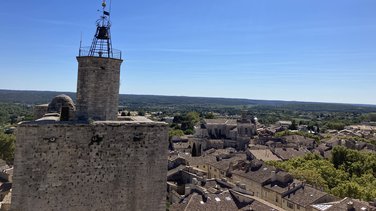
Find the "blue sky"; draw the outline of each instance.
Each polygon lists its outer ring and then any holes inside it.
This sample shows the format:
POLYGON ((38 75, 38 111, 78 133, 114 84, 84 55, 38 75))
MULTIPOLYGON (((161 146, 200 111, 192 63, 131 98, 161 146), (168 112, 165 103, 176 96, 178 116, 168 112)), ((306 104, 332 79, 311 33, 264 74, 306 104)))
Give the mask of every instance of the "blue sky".
MULTIPOLYGON (((139 94, 199 96, 283 100, 376 104, 376 1, 372 0, 236 0, 232 1, 226 0, 139 0, 135 1, 121 0, 113 0, 111 17, 113 22, 112 33, 114 48, 121 49, 125 60, 122 66, 120 93, 139 94)), ((76 90, 77 64, 76 57, 82 32, 84 45, 90 45, 95 29, 95 22, 99 15, 100 0, 61 1, 53 0, 43 0, 27 1, 13 0, 2 2, 0 39, 2 40, 0 55, 0 89, 72 91, 76 90)))

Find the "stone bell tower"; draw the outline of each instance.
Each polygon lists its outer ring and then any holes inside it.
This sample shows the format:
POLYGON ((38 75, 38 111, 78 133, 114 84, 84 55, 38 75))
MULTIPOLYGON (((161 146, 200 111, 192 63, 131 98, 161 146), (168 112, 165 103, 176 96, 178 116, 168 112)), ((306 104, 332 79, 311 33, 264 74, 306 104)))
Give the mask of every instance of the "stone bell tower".
POLYGON ((111 28, 110 13, 105 10, 106 4, 104 1, 102 4, 103 10, 103 14, 97 22, 97 27, 96 32, 90 47, 80 47, 79 56, 77 57, 78 65, 77 98, 77 112, 76 114, 77 120, 117 120, 118 102, 120 79, 120 67, 122 62, 121 51, 112 48, 110 28, 111 28))
POLYGON ((95 211, 110 210, 114 211, 135 210, 149 210, 162 211, 166 210, 166 184, 168 148, 168 124, 161 122, 157 122, 144 118, 137 117, 117 118, 117 114, 121 57, 121 52, 112 48, 111 43, 109 12, 105 11, 106 3, 102 1, 103 14, 97 24, 96 32, 91 47, 85 48, 80 47, 78 63, 77 102, 76 106, 68 96, 62 95, 55 97, 48 106, 47 113, 35 121, 23 122, 17 126, 11 206, 11 211, 95 211))

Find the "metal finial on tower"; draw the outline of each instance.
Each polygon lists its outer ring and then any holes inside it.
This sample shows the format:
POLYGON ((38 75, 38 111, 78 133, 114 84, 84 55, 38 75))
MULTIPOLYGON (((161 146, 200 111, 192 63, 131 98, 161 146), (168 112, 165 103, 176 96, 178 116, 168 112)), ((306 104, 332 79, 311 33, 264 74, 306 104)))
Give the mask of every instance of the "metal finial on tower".
POLYGON ((106 0, 103 0, 101 5, 102 7, 102 14, 96 23, 97 27, 96 32, 91 45, 90 48, 86 47, 87 48, 80 48, 80 56, 88 56, 99 57, 112 58, 121 59, 121 51, 112 48, 112 45, 110 29, 111 28, 110 13, 110 12, 105 10, 107 5, 106 0))

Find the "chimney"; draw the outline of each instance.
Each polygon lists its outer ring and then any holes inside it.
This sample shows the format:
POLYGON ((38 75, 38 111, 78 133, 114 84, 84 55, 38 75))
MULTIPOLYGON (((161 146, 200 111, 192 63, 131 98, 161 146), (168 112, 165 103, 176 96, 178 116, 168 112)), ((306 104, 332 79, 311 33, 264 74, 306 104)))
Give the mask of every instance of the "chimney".
POLYGON ((347 204, 347 211, 355 211, 354 204, 352 201, 349 201, 347 204))
POLYGON ((198 179, 196 178, 192 178, 192 184, 197 185, 198 185, 198 179))
POLYGON ((228 167, 229 172, 232 172, 234 168, 234 163, 232 162, 229 163, 229 169, 228 167))
POLYGON ((277 179, 276 176, 276 171, 271 171, 271 180, 272 184, 274 181, 275 183, 277 179))
POLYGON ((231 177, 232 176, 232 172, 234 168, 234 164, 235 163, 231 162, 229 164, 228 170, 227 168, 226 175, 227 177, 231 177))
POLYGON ((246 185, 242 183, 240 185, 239 183, 239 188, 246 190, 246 185))
POLYGON ((208 197, 207 194, 203 193, 202 196, 202 200, 203 202, 207 202, 208 197))
POLYGON ((296 189, 295 190, 296 184, 297 183, 292 183, 292 190, 293 190, 292 194, 295 195, 295 191, 296 192, 298 188, 296 189))

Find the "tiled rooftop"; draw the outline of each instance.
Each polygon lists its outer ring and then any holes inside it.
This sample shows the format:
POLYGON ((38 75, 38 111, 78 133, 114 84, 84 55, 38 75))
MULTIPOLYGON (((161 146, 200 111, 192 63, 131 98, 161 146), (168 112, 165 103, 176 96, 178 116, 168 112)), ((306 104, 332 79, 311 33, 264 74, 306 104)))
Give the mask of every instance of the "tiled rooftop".
POLYGON ((303 149, 297 150, 293 148, 275 148, 274 153, 275 154, 280 158, 283 160, 288 160, 292 158, 297 157, 303 156, 309 151, 303 149))
POLYGON ((219 211, 229 211, 238 210, 238 208, 235 203, 230 194, 228 191, 217 194, 213 194, 209 193, 207 197, 207 200, 205 201, 202 196, 196 193, 193 193, 192 196, 184 210, 189 211, 200 211, 205 210, 210 211, 208 210, 219 211))
POLYGON ((262 165, 258 170, 246 172, 242 170, 233 170, 232 173, 237 175, 251 180, 256 182, 260 184, 264 183, 266 181, 271 178, 271 172, 276 170, 274 167, 268 166, 264 164, 262 164, 262 165))
POLYGON ((235 119, 206 119, 204 120, 206 124, 223 124, 232 125, 237 124, 237 120, 235 119))
POLYGON ((272 150, 266 149, 261 149, 257 150, 249 150, 250 152, 256 159, 264 161, 275 161, 282 160, 279 158, 270 151, 272 150))
POLYGON ((303 188, 298 189, 294 194, 290 194, 289 196, 285 196, 284 199, 285 199, 301 206, 305 207, 312 204, 319 199, 327 195, 329 195, 328 194, 324 192, 305 185, 305 187, 303 188))
POLYGON ((371 206, 366 203, 367 202, 362 202, 357 200, 348 198, 347 197, 339 201, 334 202, 326 203, 311 205, 311 206, 317 210, 322 211, 343 211, 348 209, 348 205, 352 204, 352 207, 353 205, 355 211, 376 211, 376 207, 371 206))

